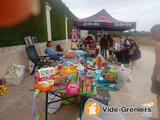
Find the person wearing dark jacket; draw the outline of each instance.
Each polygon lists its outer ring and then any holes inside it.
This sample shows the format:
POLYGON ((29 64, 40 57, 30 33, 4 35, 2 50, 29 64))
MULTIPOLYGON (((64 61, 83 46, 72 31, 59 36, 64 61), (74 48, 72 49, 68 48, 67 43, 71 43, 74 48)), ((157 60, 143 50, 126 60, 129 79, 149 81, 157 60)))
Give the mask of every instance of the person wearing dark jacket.
POLYGON ((131 64, 131 68, 132 70, 133 66, 135 66, 137 60, 141 58, 141 52, 139 47, 137 43, 135 43, 137 42, 132 39, 129 40, 130 44, 130 47, 129 52, 131 64))
POLYGON ((111 60, 113 56, 113 50, 114 52, 113 48, 114 49, 113 47, 114 41, 112 37, 108 34, 107 37, 108 42, 109 46, 108 44, 109 48, 109 52, 110 58, 111 60))
POLYGON ((107 57, 108 44, 108 40, 106 35, 104 34, 105 35, 101 38, 100 43, 100 48, 102 56, 106 59, 107 57))

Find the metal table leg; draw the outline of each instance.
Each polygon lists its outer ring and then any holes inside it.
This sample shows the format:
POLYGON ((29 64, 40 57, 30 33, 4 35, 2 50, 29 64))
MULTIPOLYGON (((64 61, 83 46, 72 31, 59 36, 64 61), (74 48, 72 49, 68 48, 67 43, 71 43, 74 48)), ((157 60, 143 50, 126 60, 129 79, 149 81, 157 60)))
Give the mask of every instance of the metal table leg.
POLYGON ((48 92, 46 92, 46 99, 45 112, 45 120, 48 120, 48 92))
POLYGON ((84 106, 85 102, 84 100, 84 96, 80 96, 80 105, 79 116, 80 120, 83 113, 84 106))

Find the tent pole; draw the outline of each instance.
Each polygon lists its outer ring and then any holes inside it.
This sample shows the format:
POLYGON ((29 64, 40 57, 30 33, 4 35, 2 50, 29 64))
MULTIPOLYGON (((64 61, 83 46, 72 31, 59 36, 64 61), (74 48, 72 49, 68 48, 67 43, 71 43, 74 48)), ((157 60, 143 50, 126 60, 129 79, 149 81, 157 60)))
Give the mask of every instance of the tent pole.
POLYGON ((136 27, 134 30, 134 39, 136 39, 136 27))

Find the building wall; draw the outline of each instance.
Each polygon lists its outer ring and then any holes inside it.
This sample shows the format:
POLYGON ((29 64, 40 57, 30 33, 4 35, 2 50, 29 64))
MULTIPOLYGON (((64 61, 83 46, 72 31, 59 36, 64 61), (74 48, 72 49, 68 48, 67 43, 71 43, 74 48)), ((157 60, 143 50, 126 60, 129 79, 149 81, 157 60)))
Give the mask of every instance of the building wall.
MULTIPOLYGON (((4 76, 6 73, 9 67, 12 63, 21 64, 25 65, 26 67, 26 71, 28 68, 28 60, 27 55, 25 51, 25 46, 23 45, 17 45, 19 46, 5 47, 1 47, 0 50, 0 78, 4 76)), ((53 47, 54 47, 58 44, 60 44, 64 50, 66 50, 70 49, 70 41, 66 42, 65 40, 62 40, 58 41, 54 41, 53 47)), ((42 43, 39 43, 36 48, 37 48, 38 53, 41 55, 46 55, 44 54, 44 50, 46 47, 46 42, 42 43)))

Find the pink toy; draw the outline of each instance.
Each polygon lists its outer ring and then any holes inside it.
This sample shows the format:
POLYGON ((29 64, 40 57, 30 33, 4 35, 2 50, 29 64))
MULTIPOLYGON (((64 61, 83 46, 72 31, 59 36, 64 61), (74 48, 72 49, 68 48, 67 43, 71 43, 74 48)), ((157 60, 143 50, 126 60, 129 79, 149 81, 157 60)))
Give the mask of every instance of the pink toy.
POLYGON ((75 84, 69 84, 67 88, 66 87, 66 92, 69 94, 79 94, 80 92, 80 91, 79 87, 75 84))

